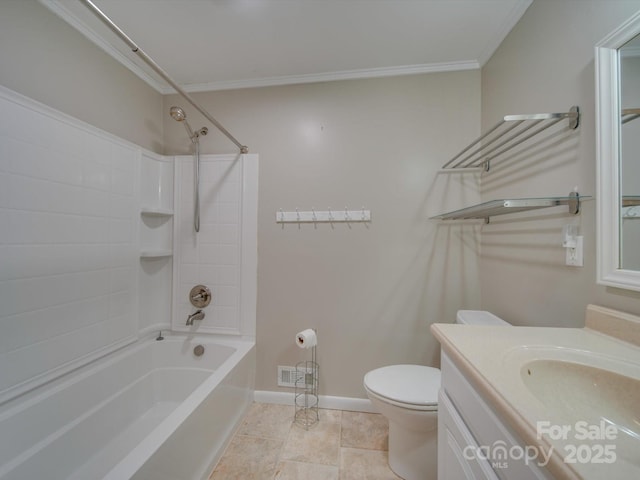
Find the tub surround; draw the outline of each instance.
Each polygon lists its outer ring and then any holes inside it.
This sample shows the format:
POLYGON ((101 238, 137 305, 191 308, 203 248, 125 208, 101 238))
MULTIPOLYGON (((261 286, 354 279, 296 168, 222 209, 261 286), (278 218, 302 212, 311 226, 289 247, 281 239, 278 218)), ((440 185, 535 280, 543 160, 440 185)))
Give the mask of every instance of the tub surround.
POLYGON ((138 286, 136 280, 140 269, 138 233, 141 148, 1 86, 0 91, 0 106, 11 122, 0 122, 0 219, 2 225, 0 237, 0 363, 11 366, 0 371, 0 404, 16 398, 94 360, 136 341, 139 332, 148 325, 138 324, 138 286))
MULTIPOLYGON (((573 428, 577 421, 584 420, 590 425, 598 425, 601 419, 590 409, 591 389, 580 396, 587 401, 554 406, 552 400, 565 391, 543 392, 533 390, 525 384, 526 366, 538 360, 558 361, 565 365, 580 364, 609 371, 634 379, 622 384, 612 383, 607 392, 611 405, 601 399, 594 399, 595 408, 609 408, 616 412, 637 401, 640 391, 636 390, 640 377, 640 350, 638 340, 640 317, 600 307, 589 305, 587 309, 585 328, 516 327, 508 329, 493 327, 441 324, 433 324, 430 329, 441 344, 443 350, 496 412, 520 437, 524 444, 540 447, 546 452, 553 447, 547 470, 558 479, 598 478, 615 473, 623 478, 636 478, 640 471, 640 466, 633 462, 633 451, 637 452, 637 441, 618 428, 616 446, 616 460, 612 463, 565 463, 562 453, 568 444, 580 445, 580 441, 575 438, 575 429, 563 439, 550 438, 545 432, 538 440, 537 421, 549 421, 551 425, 569 425, 573 428), (615 390, 616 385, 625 385, 630 388, 615 390), (621 341, 621 337, 632 342, 621 341)), ((566 380, 574 383, 575 375, 566 375, 566 380)), ((595 440, 599 444, 613 443, 606 440, 595 440)), ((547 388, 542 382, 541 390, 547 388)))
MULTIPOLYGON (((0 370, 0 479, 45 478, 55 479, 206 478, 253 398, 255 375, 255 312, 257 249, 257 155, 206 157, 205 168, 216 162, 215 186, 203 181, 209 195, 203 211, 203 231, 195 243, 200 249, 179 248, 172 242, 188 204, 174 213, 175 158, 160 156, 0 86, 0 103, 12 122, 0 122, 0 193, 0 219, 9 226, 0 233, 0 270, 0 361, 12 368, 0 370), (180 280, 188 284, 211 283, 216 300, 207 319, 226 328, 205 333, 231 333, 235 335, 200 335, 205 329, 193 325, 187 337, 168 332, 180 289, 171 287, 180 280), (192 341, 206 346, 206 354, 194 358, 192 341), (220 228, 207 230, 209 218, 217 220, 220 228), (172 253, 185 262, 172 267, 172 253), (155 342, 159 329, 164 331, 165 341, 155 342)), ((180 183, 178 193, 187 190, 180 183)))

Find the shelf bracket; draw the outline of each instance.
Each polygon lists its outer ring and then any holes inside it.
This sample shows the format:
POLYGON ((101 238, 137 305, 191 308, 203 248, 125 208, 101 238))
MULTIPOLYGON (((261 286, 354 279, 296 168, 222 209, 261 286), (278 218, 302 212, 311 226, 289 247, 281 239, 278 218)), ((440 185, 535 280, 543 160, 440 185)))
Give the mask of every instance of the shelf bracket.
POLYGON ((568 208, 570 214, 576 215, 580 213, 580 199, 579 195, 577 191, 571 191, 568 196, 569 197, 567 202, 568 208))

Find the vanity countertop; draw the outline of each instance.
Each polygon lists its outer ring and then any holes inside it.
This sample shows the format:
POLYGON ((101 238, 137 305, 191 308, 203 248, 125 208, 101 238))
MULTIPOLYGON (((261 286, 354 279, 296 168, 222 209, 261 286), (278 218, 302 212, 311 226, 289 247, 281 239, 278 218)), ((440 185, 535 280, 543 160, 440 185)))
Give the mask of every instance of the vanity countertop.
POLYGON ((589 306, 587 312, 587 328, 510 327, 448 324, 432 324, 431 330, 451 359, 497 412, 525 443, 552 452, 547 468, 557 479, 640 478, 640 347, 602 333, 600 326, 613 324, 608 321, 612 315, 619 321, 615 325, 619 337, 632 339, 640 325, 640 318, 621 313, 622 319, 612 310, 589 306), (624 324, 634 331, 624 336, 624 324), (543 380, 534 380, 539 371, 543 380), (564 433, 556 434, 561 427, 564 433), (576 463, 569 463, 573 457, 576 463))

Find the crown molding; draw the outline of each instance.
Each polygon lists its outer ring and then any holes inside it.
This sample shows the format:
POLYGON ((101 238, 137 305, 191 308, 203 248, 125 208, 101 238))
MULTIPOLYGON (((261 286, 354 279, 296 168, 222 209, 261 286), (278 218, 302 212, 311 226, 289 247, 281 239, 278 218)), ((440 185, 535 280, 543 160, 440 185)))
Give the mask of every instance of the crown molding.
MULTIPOLYGON (((447 72, 479 69, 480 65, 476 60, 467 61, 429 64, 354 70, 310 74, 294 75, 214 82, 182 85, 186 92, 199 92, 234 89, 289 85, 359 79, 399 76, 440 72, 447 72)), ((168 87, 161 92, 165 94, 176 93, 172 88, 168 87)))

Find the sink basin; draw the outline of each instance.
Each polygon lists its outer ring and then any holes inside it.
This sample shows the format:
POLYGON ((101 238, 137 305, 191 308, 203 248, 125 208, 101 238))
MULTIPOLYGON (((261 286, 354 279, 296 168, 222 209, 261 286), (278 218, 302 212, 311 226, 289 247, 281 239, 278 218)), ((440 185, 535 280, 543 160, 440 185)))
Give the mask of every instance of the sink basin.
MULTIPOLYGON (((546 357, 542 352, 537 352, 536 359, 520 362, 520 376, 526 390, 541 403, 548 416, 538 419, 547 421, 547 427, 558 426, 567 428, 567 433, 562 436, 566 443, 577 445, 591 445, 591 455, 603 446, 612 445, 617 466, 630 470, 640 468, 640 380, 638 370, 631 370, 623 363, 603 361, 584 352, 556 351, 546 357), (583 363, 588 358, 591 365, 583 363), (599 368, 604 362, 605 368, 599 368)), ((551 438, 560 430, 539 431, 551 438)), ((588 465, 593 468, 599 465, 588 465)))
POLYGON ((606 370, 583 364, 559 360, 538 359, 524 364, 521 369, 521 377, 528 390, 543 404, 571 422, 583 421, 597 426, 602 419, 607 424, 615 426, 640 441, 640 380, 606 370))

